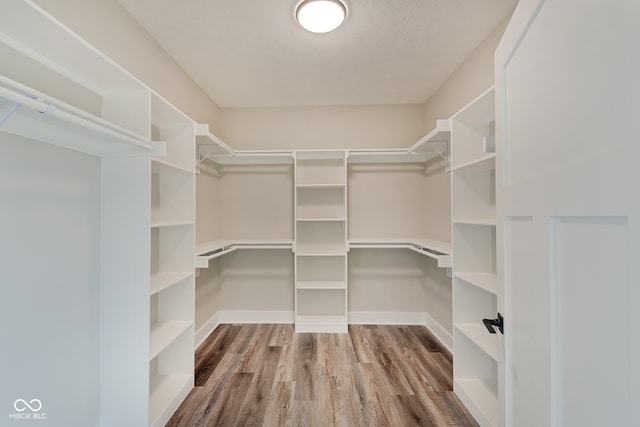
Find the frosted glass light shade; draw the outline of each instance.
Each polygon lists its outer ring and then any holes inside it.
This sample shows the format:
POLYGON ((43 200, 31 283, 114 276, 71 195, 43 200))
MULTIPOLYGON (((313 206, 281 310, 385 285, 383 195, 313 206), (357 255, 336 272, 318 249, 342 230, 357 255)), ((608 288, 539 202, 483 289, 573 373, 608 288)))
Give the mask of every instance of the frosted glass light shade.
POLYGON ((346 8, 342 2, 338 0, 305 0, 299 4, 296 10, 296 18, 299 24, 305 29, 311 32, 318 33, 326 33, 335 30, 343 23, 346 16, 346 8))

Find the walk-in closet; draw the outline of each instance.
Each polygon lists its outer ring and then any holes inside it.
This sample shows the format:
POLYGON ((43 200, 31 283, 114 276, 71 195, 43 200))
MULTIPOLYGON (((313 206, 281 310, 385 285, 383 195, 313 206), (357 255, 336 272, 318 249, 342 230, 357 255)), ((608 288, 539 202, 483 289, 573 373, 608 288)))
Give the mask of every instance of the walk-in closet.
POLYGON ((640 396, 640 312, 634 308, 640 296, 640 203, 637 196, 639 140, 640 92, 640 7, 632 0, 614 2, 542 0, 461 1, 249 0, 244 2, 144 0, 14 0, 3 4, 0 16, 0 290, 1 311, 0 402, 2 425, 120 427, 234 425, 449 425, 491 427, 640 425, 634 406, 640 396), (331 29, 307 28, 307 7, 326 6, 341 14, 331 29))

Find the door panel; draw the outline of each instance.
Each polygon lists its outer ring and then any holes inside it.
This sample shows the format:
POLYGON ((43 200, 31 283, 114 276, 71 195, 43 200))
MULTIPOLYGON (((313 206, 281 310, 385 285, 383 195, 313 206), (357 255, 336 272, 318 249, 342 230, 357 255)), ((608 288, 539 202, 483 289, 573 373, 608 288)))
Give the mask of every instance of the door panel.
POLYGON ((629 415, 628 394, 615 392, 624 382, 632 362, 627 344, 631 326, 629 315, 632 311, 629 289, 628 264, 628 222, 626 217, 553 217, 551 233, 553 237, 550 252, 553 265, 551 280, 551 308, 553 312, 552 345, 553 369, 552 374, 556 396, 556 408, 559 425, 572 426, 595 425, 623 426, 629 415), (602 396, 611 392, 619 395, 612 401, 602 396))
POLYGON ((510 384, 508 404, 519 417, 519 423, 510 423, 521 427, 549 425, 543 414, 550 413, 548 392, 550 385, 550 350, 549 327, 550 315, 548 311, 549 289, 545 284, 545 279, 548 275, 548 262, 530 243, 545 232, 543 224, 542 230, 538 229, 539 223, 535 222, 533 217, 510 217, 504 219, 505 239, 505 254, 510 257, 507 261, 509 268, 506 279, 511 283, 516 283, 520 285, 510 287, 506 296, 507 301, 504 311, 507 324, 505 326, 505 344, 510 352, 507 356, 507 362, 516 360, 520 363, 509 363, 506 368, 508 377, 513 380, 510 384), (536 307, 536 313, 532 312, 532 307, 536 307), (531 317, 520 314, 530 313, 531 317), (512 330, 519 332, 513 335, 512 330))
POLYGON ((556 0, 521 0, 496 54, 496 162, 499 310, 505 313, 504 356, 500 379, 503 426, 640 426, 640 413, 634 406, 640 402, 640 374, 637 361, 640 357, 640 310, 634 309, 640 296, 640 175, 639 171, 640 121, 640 1, 556 0))

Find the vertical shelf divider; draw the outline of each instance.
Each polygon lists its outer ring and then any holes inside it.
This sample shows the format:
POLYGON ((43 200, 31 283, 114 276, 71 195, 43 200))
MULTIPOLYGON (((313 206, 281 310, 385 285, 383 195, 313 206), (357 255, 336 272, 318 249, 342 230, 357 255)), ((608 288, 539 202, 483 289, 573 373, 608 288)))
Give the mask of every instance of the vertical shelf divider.
POLYGON ((347 308, 347 249, 347 150, 342 150, 294 151, 294 207, 295 296, 295 332, 345 333, 348 329, 347 308))

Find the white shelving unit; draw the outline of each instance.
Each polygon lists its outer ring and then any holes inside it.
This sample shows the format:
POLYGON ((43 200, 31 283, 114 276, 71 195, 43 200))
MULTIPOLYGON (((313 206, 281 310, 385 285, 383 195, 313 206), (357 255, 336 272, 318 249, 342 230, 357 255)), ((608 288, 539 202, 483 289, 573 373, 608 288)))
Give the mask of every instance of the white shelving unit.
POLYGON ((205 161, 209 160, 218 165, 244 165, 293 164, 293 155, 292 151, 282 150, 234 150, 219 138, 207 131, 197 135, 196 155, 197 163, 197 172, 199 172, 200 165, 205 161))
POLYGON ((350 150, 348 159, 349 163, 423 163, 439 156, 447 159, 447 170, 449 170, 449 143, 451 131, 451 125, 449 120, 437 120, 435 128, 407 149, 377 149, 373 150, 359 149, 350 150))
POLYGON ((495 182, 495 154, 491 145, 494 123, 494 92, 492 87, 477 98, 451 118, 452 248, 453 252, 454 372, 454 390, 481 426, 499 426, 498 377, 499 334, 490 334, 482 322, 484 318, 495 319, 497 310, 495 182))
MULTIPOLYGON (((0 17, 0 49, 3 59, 0 65, 0 132, 27 138, 100 158, 100 217, 95 220, 99 224, 100 242, 98 258, 100 269, 99 283, 86 285, 99 287, 99 359, 100 375, 95 389, 84 391, 99 397, 99 425, 164 425, 193 386, 194 331, 195 161, 195 123, 169 103, 29 0, 12 3, 0 17)), ((79 421, 60 419, 68 424, 79 421)))
POLYGON ((347 315, 347 197, 346 176, 347 150, 328 150, 326 151, 294 151, 295 211, 295 240, 294 244, 295 260, 295 328, 297 332, 331 332, 346 333, 348 328, 347 315))
POLYGON ((166 156, 161 160, 152 160, 151 169, 150 255, 151 259, 149 371, 150 379, 149 425, 160 426, 166 423, 194 385, 194 350, 195 286, 195 152, 196 124, 160 97, 151 95, 151 132, 153 139, 163 140, 166 144, 166 156))

